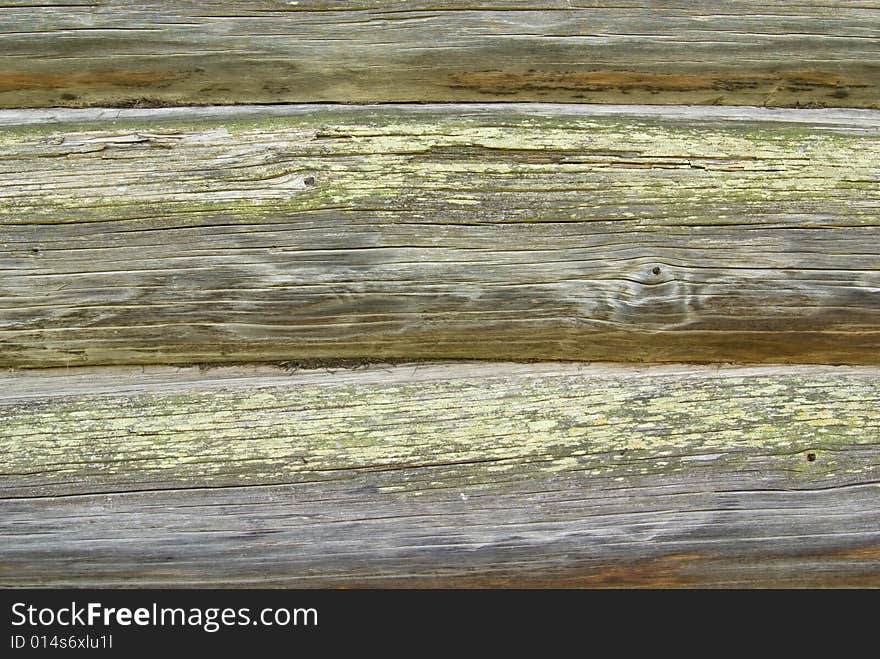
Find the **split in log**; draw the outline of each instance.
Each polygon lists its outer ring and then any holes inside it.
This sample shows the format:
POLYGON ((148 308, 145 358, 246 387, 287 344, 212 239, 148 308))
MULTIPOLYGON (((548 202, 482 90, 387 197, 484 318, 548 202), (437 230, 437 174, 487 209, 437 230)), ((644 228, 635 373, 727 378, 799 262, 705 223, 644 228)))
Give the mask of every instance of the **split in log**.
POLYGON ((542 364, 413 364, 350 370, 283 371, 267 367, 227 367, 213 370, 117 367, 15 372, 0 377, 0 586, 880 586, 880 371, 874 367, 733 367, 542 364))
POLYGON ((591 103, 708 104, 819 107, 878 107, 880 99, 880 7, 865 0, 804 0, 794 3, 742 0, 685 1, 633 0, 517 0, 442 1, 366 0, 347 2, 328 0, 181 0, 96 2, 92 0, 3 0, 0 25, 0 107, 120 105, 141 107, 205 103, 562 101, 591 103))
POLYGON ((152 110, 7 111, 0 114, 0 269, 0 365, 22 367, 99 364, 264 361, 311 358, 506 359, 879 363, 880 347, 880 113, 874 111, 490 105, 478 106, 318 106, 152 110))

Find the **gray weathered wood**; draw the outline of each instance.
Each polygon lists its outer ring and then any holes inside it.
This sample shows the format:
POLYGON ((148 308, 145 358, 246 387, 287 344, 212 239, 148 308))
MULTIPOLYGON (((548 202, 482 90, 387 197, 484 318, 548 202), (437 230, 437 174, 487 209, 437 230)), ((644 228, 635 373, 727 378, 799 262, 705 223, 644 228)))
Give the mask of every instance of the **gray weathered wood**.
POLYGON ((149 2, 78 0, 4 0, 0 5, 0 107, 222 103, 543 100, 585 102, 877 107, 880 102, 880 9, 873 0, 804 0, 794 3, 747 0, 602 0, 586 2, 577 0, 384 1, 282 0, 169 0, 149 2))
POLYGON ((335 358, 451 358, 878 363, 880 353, 880 112, 868 111, 490 105, 366 107, 315 106, 155 110, 7 111, 0 115, 0 365, 19 366, 335 358))
POLYGON ((366 370, 296 371, 249 366, 204 370, 166 367, 78 369, 8 373, 0 378, 0 586, 370 586, 880 586, 880 370, 874 367, 727 367, 541 364, 374 365, 366 370))

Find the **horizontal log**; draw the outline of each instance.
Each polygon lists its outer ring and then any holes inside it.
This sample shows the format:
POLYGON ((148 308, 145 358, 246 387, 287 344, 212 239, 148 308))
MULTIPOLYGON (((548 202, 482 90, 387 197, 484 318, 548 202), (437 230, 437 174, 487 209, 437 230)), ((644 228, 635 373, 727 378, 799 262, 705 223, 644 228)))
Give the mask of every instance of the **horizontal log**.
POLYGON ((0 365, 25 367, 122 363, 180 363, 328 358, 448 358, 869 363, 880 362, 880 117, 875 111, 490 105, 486 106, 316 106, 151 110, 7 111, 0 114, 0 270, 0 365))
POLYGON ((880 369, 873 367, 732 367, 458 363, 454 364, 373 365, 365 369, 285 370, 263 366, 217 368, 113 367, 7 373, 0 378, 0 581, 5 586, 639 586, 880 586, 880 369))
POLYGON ((752 0, 681 1, 653 0, 529 0, 431 1, 375 0, 342 1, 327 0, 162 0, 150 2, 75 0, 4 0, 0 6, 0 107, 83 106, 93 105, 154 106, 163 104, 317 102, 485 102, 491 100, 804 106, 878 107, 880 95, 880 8, 871 0, 803 0, 795 4, 752 0))

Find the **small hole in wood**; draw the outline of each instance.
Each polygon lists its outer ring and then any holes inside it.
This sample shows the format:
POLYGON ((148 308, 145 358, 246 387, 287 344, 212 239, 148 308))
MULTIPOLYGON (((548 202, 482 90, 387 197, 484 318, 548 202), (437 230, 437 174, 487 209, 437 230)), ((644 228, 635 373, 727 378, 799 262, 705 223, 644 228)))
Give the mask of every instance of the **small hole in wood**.
POLYGON ((303 179, 303 181, 304 185, 309 186, 314 186, 316 182, 316 178, 312 176, 308 176, 303 179))
POLYGON ((42 251, 39 247, 34 247, 30 249, 31 253, 35 255, 39 255, 43 252, 42 251))
POLYGON ((816 454, 814 453, 808 453, 806 456, 807 461, 808 461, 812 462, 816 460, 816 454))
POLYGON ((655 266, 651 271, 653 275, 659 275, 661 272, 661 268, 657 266, 655 266))

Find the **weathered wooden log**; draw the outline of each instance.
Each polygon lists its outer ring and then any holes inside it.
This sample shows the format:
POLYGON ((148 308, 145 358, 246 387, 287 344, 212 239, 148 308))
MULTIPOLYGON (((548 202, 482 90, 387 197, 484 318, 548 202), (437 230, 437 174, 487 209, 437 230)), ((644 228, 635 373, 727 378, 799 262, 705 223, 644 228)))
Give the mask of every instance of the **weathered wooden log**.
POLYGON ((543 364, 373 366, 362 370, 284 371, 267 367, 231 367, 205 371, 169 367, 72 369, 7 373, 0 381, 0 586, 372 586, 880 586, 880 370, 874 367, 730 367, 543 364))
POLYGON ((174 110, 8 111, 0 114, 0 269, 0 365, 24 367, 112 363, 170 363, 317 358, 446 358, 875 363, 880 361, 880 117, 875 111, 488 105, 484 106, 211 108, 174 110))
POLYGON ((519 100, 539 101, 877 107, 880 100, 880 8, 868 0, 803 0, 797 3, 739 0, 669 2, 664 0, 531 0, 429 1, 393 0, 345 2, 330 0, 162 0, 150 2, 75 0, 51 1, 3 0, 0 15, 0 107, 225 103, 459 101, 519 100))

